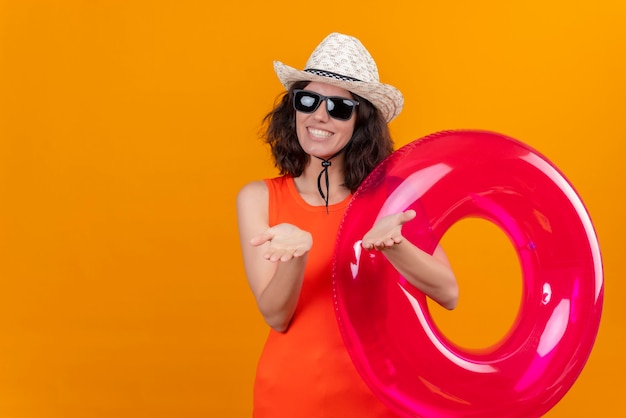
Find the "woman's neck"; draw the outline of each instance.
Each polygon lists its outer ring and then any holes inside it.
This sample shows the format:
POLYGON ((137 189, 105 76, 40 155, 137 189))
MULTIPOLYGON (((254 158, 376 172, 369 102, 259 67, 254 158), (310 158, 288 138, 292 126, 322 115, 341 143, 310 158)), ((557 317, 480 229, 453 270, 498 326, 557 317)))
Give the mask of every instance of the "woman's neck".
POLYGON ((339 155, 332 159, 330 166, 327 167, 328 181, 328 190, 326 190, 326 177, 322 172, 324 168, 322 164, 322 160, 312 156, 302 175, 294 179, 298 191, 302 198, 308 203, 315 206, 320 206, 325 205, 325 201, 321 194, 319 189, 321 188, 323 194, 328 196, 328 204, 334 204, 342 202, 350 195, 350 191, 344 185, 345 181, 343 167, 343 155, 339 155))

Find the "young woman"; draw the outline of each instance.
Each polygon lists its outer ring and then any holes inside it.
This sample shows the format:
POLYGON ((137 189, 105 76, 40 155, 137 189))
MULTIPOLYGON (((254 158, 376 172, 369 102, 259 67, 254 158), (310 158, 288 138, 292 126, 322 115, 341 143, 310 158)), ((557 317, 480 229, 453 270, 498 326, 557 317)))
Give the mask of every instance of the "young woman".
MULTIPOLYGON (((260 312, 271 329, 258 365, 254 393, 254 417, 388 417, 395 416, 372 393, 358 375, 342 342, 333 307, 331 280, 331 263, 337 230, 353 193, 373 168, 394 151, 387 124, 402 110, 403 96, 396 88, 380 82, 377 67, 372 57, 357 38, 333 32, 319 44, 310 57, 303 72, 276 61, 274 65, 278 77, 287 90, 277 105, 266 117, 266 138, 281 176, 247 184, 239 192, 237 203, 239 230, 245 271, 260 312)), ((444 307, 451 309, 456 305, 458 293, 457 283, 443 252, 438 248, 432 257, 402 237, 402 225, 415 217, 413 210, 388 216, 378 221, 363 238, 362 245, 366 250, 382 252, 396 269, 412 284, 444 307)))

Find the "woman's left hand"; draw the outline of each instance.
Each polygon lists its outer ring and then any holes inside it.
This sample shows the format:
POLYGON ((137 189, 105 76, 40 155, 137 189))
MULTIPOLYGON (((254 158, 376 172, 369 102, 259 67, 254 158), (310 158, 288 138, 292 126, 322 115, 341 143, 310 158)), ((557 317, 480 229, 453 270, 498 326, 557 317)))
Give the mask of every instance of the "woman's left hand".
POLYGON ((402 225, 407 222, 415 218, 416 214, 415 210, 407 210, 409 211, 394 214, 383 217, 376 222, 370 231, 366 233, 362 240, 362 247, 367 250, 384 250, 400 243, 404 238, 402 235, 402 225))

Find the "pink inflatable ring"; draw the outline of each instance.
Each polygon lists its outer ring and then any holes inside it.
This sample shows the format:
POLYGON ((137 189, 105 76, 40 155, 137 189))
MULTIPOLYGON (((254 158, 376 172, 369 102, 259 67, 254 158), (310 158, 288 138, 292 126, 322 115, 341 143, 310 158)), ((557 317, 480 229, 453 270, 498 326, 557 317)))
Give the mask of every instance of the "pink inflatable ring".
POLYGON ((540 417, 555 405, 571 387, 586 363, 598 332, 604 291, 601 255, 593 225, 579 196, 557 168, 537 152, 518 141, 495 133, 479 131, 448 131, 434 134, 404 146, 378 166, 355 193, 340 227, 333 263, 333 291, 338 325, 355 367, 374 393, 394 411, 404 417, 540 417), (403 227, 405 237, 430 254, 445 233, 455 222, 467 217, 479 217, 493 222, 509 237, 518 255, 523 279, 522 298, 514 325, 499 343, 485 350, 472 351, 456 346, 438 330, 429 313, 425 297, 402 278, 380 253, 364 251, 359 241, 379 217, 410 209, 416 210, 418 216, 403 227))

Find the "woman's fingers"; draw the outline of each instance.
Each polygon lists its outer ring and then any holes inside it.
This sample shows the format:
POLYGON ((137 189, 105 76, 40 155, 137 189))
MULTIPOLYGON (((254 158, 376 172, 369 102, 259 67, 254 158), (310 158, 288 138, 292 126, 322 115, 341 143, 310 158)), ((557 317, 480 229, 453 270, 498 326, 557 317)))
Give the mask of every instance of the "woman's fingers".
POLYGON ((396 214, 389 215, 379 220, 365 236, 362 241, 362 246, 367 250, 375 249, 376 250, 380 250, 394 246, 402 242, 403 238, 401 229, 403 224, 415 218, 416 214, 415 210, 408 210, 408 211, 396 214))
POLYGON ((288 224, 279 224, 254 237, 250 241, 251 245, 258 246, 269 243, 266 251, 263 255, 265 259, 274 262, 280 261, 284 262, 296 257, 301 257, 309 251, 312 245, 312 239, 311 234, 292 225, 288 224))

